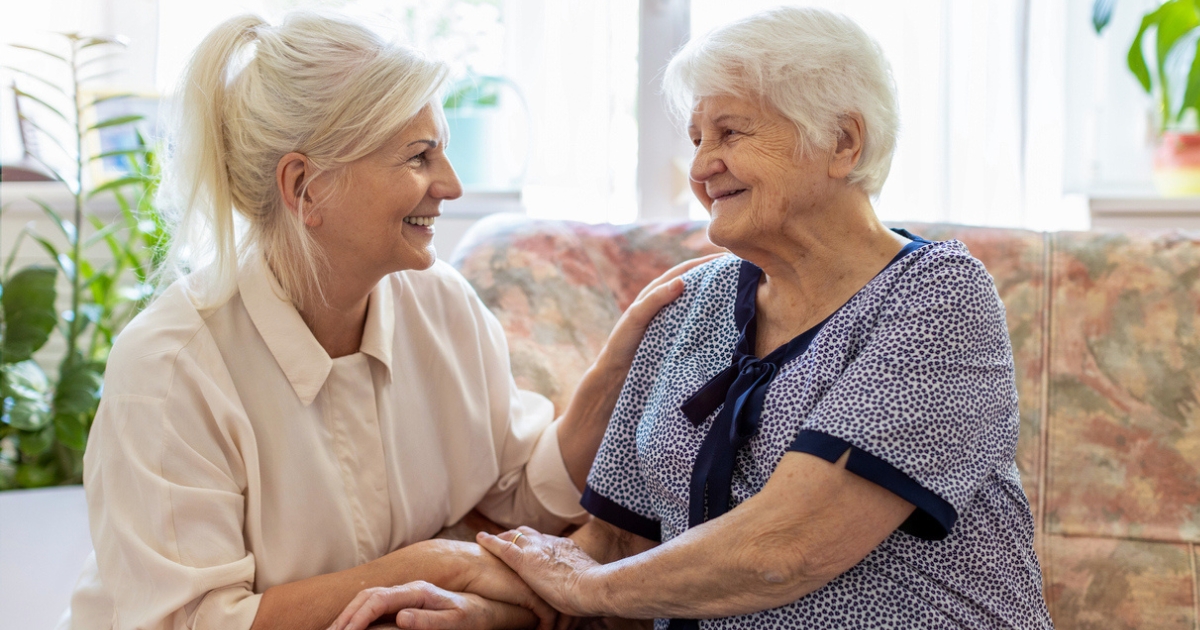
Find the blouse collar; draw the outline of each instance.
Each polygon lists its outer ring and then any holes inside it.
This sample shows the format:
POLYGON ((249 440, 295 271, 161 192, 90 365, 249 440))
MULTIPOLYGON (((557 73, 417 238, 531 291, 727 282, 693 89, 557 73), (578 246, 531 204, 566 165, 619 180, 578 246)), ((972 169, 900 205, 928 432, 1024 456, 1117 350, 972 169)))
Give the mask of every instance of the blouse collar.
MULTIPOLYGON (((333 361, 313 335, 293 304, 285 298, 282 288, 261 255, 256 255, 244 265, 239 274, 238 283, 241 298, 254 325, 304 406, 311 404, 323 386, 332 369, 333 361)), ((394 307, 390 277, 385 277, 371 292, 360 350, 384 364, 391 379, 392 351, 395 324, 394 307)))

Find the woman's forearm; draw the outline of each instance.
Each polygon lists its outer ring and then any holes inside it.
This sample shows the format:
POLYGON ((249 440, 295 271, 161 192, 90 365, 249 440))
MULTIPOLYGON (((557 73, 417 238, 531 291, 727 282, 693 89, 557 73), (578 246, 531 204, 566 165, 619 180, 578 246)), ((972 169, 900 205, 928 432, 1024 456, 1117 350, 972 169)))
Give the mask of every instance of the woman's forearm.
POLYGON ((603 356, 587 370, 561 419, 557 434, 562 457, 572 480, 581 492, 585 487, 586 479, 610 419, 628 370, 628 365, 624 370, 610 366, 603 356))
POLYGON ((689 530, 665 545, 594 569, 585 575, 578 590, 594 593, 588 614, 647 619, 656 618, 708 618, 733 616, 776 607, 793 601, 821 587, 829 579, 800 569, 802 563, 784 543, 772 545, 767 540, 771 535, 744 512, 734 517, 732 512, 718 519, 689 530))
POLYGON ((329 627, 350 601, 363 589, 379 586, 390 586, 418 580, 423 580, 450 590, 462 590, 456 575, 459 566, 453 544, 449 541, 428 540, 405 547, 373 561, 351 569, 309 578, 273 587, 263 594, 252 630, 299 629, 323 630, 329 627))
POLYGON ((611 563, 652 549, 657 543, 618 528, 598 519, 592 519, 568 537, 590 557, 601 564, 611 563))
POLYGON ((784 605, 815 591, 862 560, 911 514, 914 506, 881 487, 845 470, 846 455, 834 465, 808 454, 790 453, 783 458, 764 490, 721 517, 705 523, 645 553, 591 569, 583 575, 576 593, 593 593, 594 614, 641 618, 712 618, 747 614, 784 605))
POLYGON ((584 489, 588 473, 644 334, 651 321, 661 309, 674 300, 683 292, 685 284, 680 277, 689 270, 716 258, 718 253, 676 265, 645 286, 619 319, 593 365, 585 373, 563 416, 558 433, 560 449, 572 480, 580 490, 584 489))

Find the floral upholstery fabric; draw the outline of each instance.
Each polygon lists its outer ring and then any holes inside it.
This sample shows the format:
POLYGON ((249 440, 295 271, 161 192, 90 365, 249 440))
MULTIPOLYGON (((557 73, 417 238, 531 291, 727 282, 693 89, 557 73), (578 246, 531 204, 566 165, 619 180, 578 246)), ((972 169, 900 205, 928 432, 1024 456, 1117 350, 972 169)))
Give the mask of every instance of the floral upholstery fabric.
MULTIPOLYGON (((1017 461, 1037 525, 1037 541, 1050 613, 1057 628, 1197 628, 1200 599, 1196 568, 1200 561, 1200 304, 1200 234, 1171 233, 1113 234, 1083 232, 1047 234, 1018 230, 940 225, 899 224, 930 240, 960 239, 990 271, 1004 304, 1016 365, 1021 421, 1017 461)), ((596 226, 498 215, 478 223, 460 246, 453 260, 506 328, 517 384, 545 394, 561 409, 621 312, 647 282, 681 260, 718 250, 706 240, 704 222, 596 226)))

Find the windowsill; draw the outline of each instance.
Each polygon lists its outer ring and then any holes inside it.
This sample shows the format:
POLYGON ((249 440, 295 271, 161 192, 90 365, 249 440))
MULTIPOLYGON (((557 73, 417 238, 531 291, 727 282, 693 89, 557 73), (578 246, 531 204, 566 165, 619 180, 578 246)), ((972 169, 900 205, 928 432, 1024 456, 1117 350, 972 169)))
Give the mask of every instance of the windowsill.
POLYGON ((521 191, 514 190, 467 189, 461 197, 452 201, 442 202, 442 215, 452 218, 475 219, 502 212, 511 212, 524 213, 524 209, 521 191))
POLYGON ((1093 229, 1166 229, 1173 228, 1200 229, 1200 196, 1190 197, 1163 197, 1151 188, 1142 190, 1110 191, 1093 193, 1088 196, 1089 211, 1093 229))

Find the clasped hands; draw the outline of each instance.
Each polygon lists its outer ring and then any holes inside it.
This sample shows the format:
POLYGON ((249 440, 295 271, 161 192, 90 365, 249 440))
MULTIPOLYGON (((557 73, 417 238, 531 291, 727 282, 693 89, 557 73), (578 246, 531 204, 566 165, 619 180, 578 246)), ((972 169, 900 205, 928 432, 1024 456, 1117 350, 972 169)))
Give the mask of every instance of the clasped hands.
POLYGON ((588 579, 594 576, 600 565, 569 539, 542 534, 527 526, 493 536, 481 531, 477 537, 478 545, 449 541, 439 541, 448 546, 449 570, 441 585, 420 581, 395 586, 365 589, 356 596, 333 624, 332 630, 364 630, 381 616, 396 614, 396 627, 417 630, 519 628, 536 627, 541 630, 571 627, 575 618, 600 614, 597 589, 588 587, 588 579))

